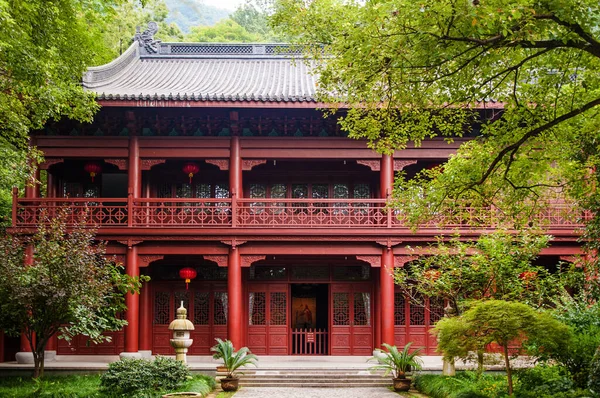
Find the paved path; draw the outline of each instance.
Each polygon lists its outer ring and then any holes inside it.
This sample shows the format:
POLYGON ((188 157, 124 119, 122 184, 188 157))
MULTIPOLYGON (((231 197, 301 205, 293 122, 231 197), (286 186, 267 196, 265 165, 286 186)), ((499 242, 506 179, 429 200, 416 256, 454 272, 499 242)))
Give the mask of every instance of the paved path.
POLYGON ((234 398, 266 398, 270 397, 285 398, 381 398, 399 398, 399 395, 387 389, 378 387, 372 388, 284 388, 262 387, 243 387, 235 394, 234 398))

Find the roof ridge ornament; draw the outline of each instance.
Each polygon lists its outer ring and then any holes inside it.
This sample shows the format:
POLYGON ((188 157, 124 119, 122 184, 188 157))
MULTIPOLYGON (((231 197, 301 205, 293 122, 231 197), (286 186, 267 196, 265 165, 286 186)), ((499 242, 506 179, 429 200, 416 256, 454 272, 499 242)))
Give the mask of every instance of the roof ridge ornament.
POLYGON ((138 25, 136 28, 136 33, 133 39, 138 42, 141 49, 144 49, 147 54, 153 54, 158 53, 159 48, 160 40, 155 40, 154 36, 158 31, 158 25, 155 21, 150 21, 145 31, 140 33, 141 28, 138 25))

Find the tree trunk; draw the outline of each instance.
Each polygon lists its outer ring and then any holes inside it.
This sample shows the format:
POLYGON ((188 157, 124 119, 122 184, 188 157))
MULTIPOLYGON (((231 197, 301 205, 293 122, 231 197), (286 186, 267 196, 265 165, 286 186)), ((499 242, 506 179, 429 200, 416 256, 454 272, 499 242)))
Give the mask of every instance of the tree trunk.
POLYGON ((478 365, 477 370, 477 377, 479 378, 482 374, 484 370, 484 351, 482 350, 477 350, 477 361, 478 365))
POLYGON ((503 346, 503 347, 505 362, 507 376, 508 384, 508 390, 509 396, 513 396, 513 387, 512 376, 509 357, 508 352, 508 344, 507 344, 503 346))

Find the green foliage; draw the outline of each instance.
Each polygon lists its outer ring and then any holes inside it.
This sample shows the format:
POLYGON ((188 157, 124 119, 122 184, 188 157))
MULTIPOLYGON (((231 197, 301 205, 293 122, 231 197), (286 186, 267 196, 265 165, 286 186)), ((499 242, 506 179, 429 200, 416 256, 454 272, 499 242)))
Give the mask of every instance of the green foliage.
POLYGON ((58 332, 60 337, 69 339, 76 334, 85 334, 93 343, 110 339, 102 333, 121 329, 127 323, 116 316, 126 309, 124 293, 140 291, 140 280, 121 273, 122 267, 105 257, 105 245, 95 243, 95 230, 88 225, 84 214, 75 226, 67 230, 66 220, 73 216, 67 209, 51 217, 42 217, 43 222, 34 236, 8 235, 0 239, 0 252, 4 253, 0 266, 0 327, 6 334, 18 336, 23 331, 32 347, 35 365, 34 375, 43 374, 44 349, 49 339, 58 332))
POLYGON ((565 343, 564 336, 568 334, 568 327, 555 319, 550 314, 537 312, 526 304, 497 300, 479 301, 459 317, 443 319, 437 323, 434 329, 439 338, 438 349, 446 356, 458 355, 463 356, 467 351, 475 349, 479 350, 491 343, 497 343, 503 350, 508 383, 508 393, 512 394, 512 378, 508 350, 509 344, 515 344, 518 338, 522 345, 534 344, 543 352, 553 353, 563 351, 565 343), (464 324, 459 329, 459 322, 464 324), (462 330, 462 334, 456 332, 462 330))
POLYGON ((199 0, 164 0, 169 12, 169 14, 165 21, 170 24, 172 23, 180 27, 183 32, 187 34, 192 26, 212 26, 222 19, 226 19, 229 15, 230 11, 205 4, 199 0))
POLYGON ((411 352, 410 349, 412 342, 408 342, 404 347, 402 351, 398 351, 398 347, 383 343, 383 347, 387 350, 376 349, 373 357, 369 358, 368 361, 376 361, 378 364, 368 368, 372 371, 379 370, 384 370, 384 375, 387 375, 391 373, 393 378, 405 378, 405 373, 413 369, 416 370, 420 370, 422 366, 422 361, 419 356, 421 349, 416 349, 411 352))
POLYGON ((559 366, 551 366, 539 365, 532 368, 522 369, 517 371, 516 375, 518 382, 515 390, 515 394, 520 397, 527 398, 536 398, 542 396, 549 396, 555 393, 564 392, 574 392, 574 384, 566 370, 559 366))
POLYGON ((61 398, 65 397, 74 398, 97 398, 104 395, 99 392, 100 375, 73 375, 69 376, 49 376, 43 379, 35 379, 5 376, 0 379, 0 396, 4 397, 19 398, 41 397, 50 398, 61 398))
POLYGON ((588 383, 588 388, 596 394, 600 394, 600 346, 596 351, 592 360, 590 367, 588 383))
MULTIPOLYGON (((559 216, 577 219, 581 205, 599 214, 600 196, 597 192, 600 160, 600 48, 600 5, 596 0, 560 1, 504 0, 471 1, 437 0, 433 1, 389 0, 365 2, 337 0, 277 0, 272 20, 279 31, 288 33, 295 43, 308 46, 307 52, 317 59, 320 101, 351 108, 340 124, 352 137, 367 139, 373 148, 388 153, 433 136, 443 137, 449 140, 471 133, 479 137, 464 144, 441 168, 424 171, 410 181, 399 182, 394 193, 394 205, 403 219, 416 226, 432 223, 451 223, 457 219, 476 226, 493 223, 513 228, 534 223, 545 227, 545 221, 532 216, 556 199, 567 199, 567 209, 559 216), (485 208, 486 212, 472 216, 469 206, 485 208), (479 107, 488 109, 482 112, 470 110, 479 107)), ((600 246, 600 221, 595 217, 589 225, 597 234, 588 242, 600 246)))
POLYGON ((248 366, 257 366, 256 361, 259 359, 254 355, 253 355, 247 347, 242 347, 238 352, 234 352, 234 348, 232 343, 229 339, 224 341, 216 337, 217 344, 211 348, 211 352, 214 352, 213 357, 215 359, 221 359, 223 362, 223 366, 227 368, 227 377, 232 378, 236 376, 238 369, 248 366))
MULTIPOLYGON (((471 300, 494 298, 499 300, 520 301, 538 308, 548 303, 548 298, 564 291, 562 276, 550 274, 546 269, 532 264, 542 249, 548 244, 550 236, 532 231, 523 231, 516 234, 500 231, 481 235, 477 241, 465 241, 455 237, 447 241, 441 238, 431 249, 432 255, 422 255, 408 266, 395 269, 396 284, 409 296, 418 293, 446 299, 456 314, 461 314, 471 300), (526 278, 522 275, 531 275, 526 278)), ((420 249, 420 253, 429 249, 420 249)))
POLYGON ((216 43, 231 42, 243 43, 250 42, 257 42, 264 41, 263 37, 256 33, 249 33, 247 30, 232 19, 225 19, 218 22, 213 26, 195 26, 190 28, 190 32, 186 37, 186 41, 193 42, 218 42, 216 43))
POLYGON ((474 398, 498 398, 507 396, 507 390, 506 377, 499 375, 490 375, 484 374, 480 376, 471 372, 459 372, 456 376, 452 377, 429 374, 422 374, 418 375, 414 378, 414 382, 416 389, 432 398, 465 398, 469 397, 474 398))
POLYGON ((150 391, 171 391, 176 389, 183 385, 190 377, 190 373, 188 368, 185 364, 174 359, 159 356, 153 361, 138 359, 124 359, 111 363, 107 372, 102 375, 101 380, 101 386, 103 390, 117 395, 130 396, 144 396, 150 391))
POLYGON ((155 36, 156 39, 171 42, 179 42, 183 40, 183 33, 176 23, 172 22, 168 22, 169 11, 164 0, 145 0, 141 3, 140 0, 122 0, 111 12, 112 17, 102 28, 102 33, 101 37, 107 50, 102 58, 97 60, 97 63, 108 63, 126 50, 132 42, 138 25, 143 32, 147 27, 148 22, 153 21, 158 23, 159 29, 155 36))

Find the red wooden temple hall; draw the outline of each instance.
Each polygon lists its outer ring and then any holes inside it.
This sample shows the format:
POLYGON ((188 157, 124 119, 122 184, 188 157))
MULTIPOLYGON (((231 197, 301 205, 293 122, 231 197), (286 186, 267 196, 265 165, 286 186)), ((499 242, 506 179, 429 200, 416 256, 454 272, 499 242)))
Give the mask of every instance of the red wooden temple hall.
MULTIPOLYGON (((384 342, 401 346, 410 341, 434 355, 435 341, 427 331, 443 314, 444 303, 437 297, 423 297, 421 304, 410 302, 397 291, 390 271, 413 260, 406 246, 426 245, 442 232, 433 225, 414 233, 384 207, 397 171, 404 169, 408 176, 444 161, 466 138, 451 144, 434 139, 385 157, 367 148, 366 142, 347 138, 334 117, 324 118, 315 99, 315 79, 304 62, 294 62, 292 49, 266 44, 207 44, 159 43, 146 35, 110 64, 89 69, 82 82, 87 89, 97 93, 101 108, 91 125, 63 120, 31 135, 34 143, 46 156, 41 167, 48 175, 44 198, 37 189, 28 189, 24 198, 15 198, 13 227, 36 229, 40 207, 90 208, 100 239, 108 241, 108 252, 123 262, 129 275, 148 274, 151 278, 138 295, 128 295, 126 318, 130 324, 109 343, 91 346, 83 336, 70 344, 54 339, 47 348, 58 355, 101 354, 172 354, 167 327, 182 300, 195 327, 190 355, 208 355, 215 337, 231 339, 236 347, 247 346, 258 355, 369 355, 384 342), (190 267, 196 275, 187 288, 179 270, 190 267)), ((556 239, 538 260, 549 266, 580 252, 574 224, 562 218, 556 208, 544 214, 556 239)), ((29 351, 27 344, 5 337, 1 359, 12 362, 15 351, 29 351)), ((479 112, 488 119, 500 110, 489 104, 479 112)), ((467 236, 477 236, 467 224, 451 226, 467 236)))

